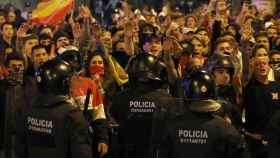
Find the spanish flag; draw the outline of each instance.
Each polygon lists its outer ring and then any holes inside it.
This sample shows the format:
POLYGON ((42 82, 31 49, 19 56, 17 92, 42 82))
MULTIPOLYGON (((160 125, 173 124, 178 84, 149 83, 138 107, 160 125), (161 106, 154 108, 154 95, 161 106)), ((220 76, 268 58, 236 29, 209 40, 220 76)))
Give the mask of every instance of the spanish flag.
POLYGON ((70 13, 74 8, 74 0, 40 0, 37 6, 32 12, 32 19, 33 23, 38 24, 46 24, 55 25, 61 22, 62 19, 63 21, 66 15, 66 14, 70 13))
POLYGON ((109 64, 111 67, 113 72, 113 76, 118 85, 121 86, 127 83, 128 81, 128 75, 125 70, 121 67, 114 57, 110 56, 109 57, 109 64))
POLYGON ((78 105, 81 110, 84 110, 85 105, 86 101, 85 101, 87 96, 87 92, 90 88, 91 93, 89 96, 88 110, 92 113, 93 119, 93 120, 102 119, 106 119, 103 102, 102 95, 98 89, 98 88, 94 80, 91 79, 86 77, 77 76, 73 76, 71 80, 70 92, 70 96, 75 100, 75 104, 78 105))

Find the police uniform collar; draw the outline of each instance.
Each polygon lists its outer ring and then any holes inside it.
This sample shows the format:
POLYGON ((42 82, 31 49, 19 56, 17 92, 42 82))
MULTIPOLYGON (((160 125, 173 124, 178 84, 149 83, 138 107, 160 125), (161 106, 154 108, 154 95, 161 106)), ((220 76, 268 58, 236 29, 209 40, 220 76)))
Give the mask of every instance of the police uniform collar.
POLYGON ((221 104, 216 101, 212 99, 209 99, 205 100, 195 100, 191 101, 190 106, 189 104, 189 109, 194 112, 202 113, 215 112, 219 110, 221 106, 221 104))
POLYGON ((64 103, 69 103, 70 97, 66 95, 56 95, 48 94, 46 95, 42 95, 38 98, 37 103, 36 105, 41 106, 54 106, 60 103, 66 102, 64 103))

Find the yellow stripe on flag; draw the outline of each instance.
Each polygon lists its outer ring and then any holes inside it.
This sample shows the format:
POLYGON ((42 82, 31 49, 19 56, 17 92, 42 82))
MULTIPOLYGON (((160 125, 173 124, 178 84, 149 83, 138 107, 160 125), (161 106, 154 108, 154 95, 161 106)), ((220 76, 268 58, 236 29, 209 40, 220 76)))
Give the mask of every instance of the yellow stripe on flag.
POLYGON ((49 24, 54 25, 58 23, 65 18, 66 15, 73 10, 74 6, 74 0, 42 0, 44 1, 40 1, 35 10, 33 10, 32 15, 32 19, 33 23, 38 24, 49 24))
POLYGON ((119 86, 123 85, 128 82, 128 74, 126 72, 119 64, 111 55, 109 58, 109 63, 113 70, 112 69, 113 73, 113 76, 119 86))
POLYGON ((58 10, 63 8, 72 3, 73 3, 74 0, 48 0, 50 1, 45 1, 41 2, 37 5, 36 9, 32 11, 32 18, 45 17, 47 17, 51 15, 58 10))

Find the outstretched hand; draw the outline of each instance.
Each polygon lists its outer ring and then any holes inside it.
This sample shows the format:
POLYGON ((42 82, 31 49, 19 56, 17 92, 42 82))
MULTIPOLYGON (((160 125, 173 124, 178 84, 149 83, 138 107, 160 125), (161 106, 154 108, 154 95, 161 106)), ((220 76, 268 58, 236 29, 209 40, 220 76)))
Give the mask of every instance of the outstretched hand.
POLYGON ((27 23, 23 23, 22 26, 21 24, 17 32, 17 37, 19 38, 23 38, 27 36, 27 32, 29 29, 29 25, 27 23))

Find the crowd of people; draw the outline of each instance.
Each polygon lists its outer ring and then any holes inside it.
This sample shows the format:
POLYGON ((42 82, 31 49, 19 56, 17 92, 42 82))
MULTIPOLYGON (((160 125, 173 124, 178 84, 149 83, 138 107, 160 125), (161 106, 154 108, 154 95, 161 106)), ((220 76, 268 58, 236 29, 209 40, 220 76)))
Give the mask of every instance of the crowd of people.
POLYGON ((280 33, 280 18, 277 12, 272 14, 267 10, 260 10, 249 1, 244 1, 240 12, 233 11, 228 0, 192 1, 181 1, 174 3, 167 1, 160 7, 155 8, 145 4, 140 8, 125 1, 113 1, 111 12, 105 14, 98 11, 98 7, 90 7, 82 5, 66 15, 65 19, 53 25, 35 24, 29 14, 23 19, 20 10, 9 4, 2 6, 0 12, 0 120, 0 144, 6 158, 11 158, 14 154, 20 158, 43 157, 92 157, 97 156, 129 158, 185 157, 188 153, 190 157, 230 157, 275 158, 280 156, 278 149, 280 145, 280 33))

